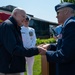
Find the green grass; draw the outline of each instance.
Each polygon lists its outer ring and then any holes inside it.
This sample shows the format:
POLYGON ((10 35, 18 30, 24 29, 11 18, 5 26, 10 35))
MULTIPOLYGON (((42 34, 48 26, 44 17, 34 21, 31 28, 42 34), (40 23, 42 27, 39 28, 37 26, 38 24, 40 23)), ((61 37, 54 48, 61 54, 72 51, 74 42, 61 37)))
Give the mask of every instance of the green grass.
MULTIPOLYGON (((33 75, 41 75, 41 55, 35 55, 37 56, 33 56, 35 57, 33 69, 33 75)), ((38 37, 36 45, 38 45, 46 43, 55 43, 57 41, 53 38, 43 39, 39 39, 38 37)), ((25 74, 26 75, 27 75, 26 71, 25 74)))
MULTIPOLYGON (((41 75, 41 55, 37 55, 35 56, 34 57, 34 62, 33 71, 33 75, 41 75)), ((27 75, 26 71, 25 74, 26 75, 27 75)))

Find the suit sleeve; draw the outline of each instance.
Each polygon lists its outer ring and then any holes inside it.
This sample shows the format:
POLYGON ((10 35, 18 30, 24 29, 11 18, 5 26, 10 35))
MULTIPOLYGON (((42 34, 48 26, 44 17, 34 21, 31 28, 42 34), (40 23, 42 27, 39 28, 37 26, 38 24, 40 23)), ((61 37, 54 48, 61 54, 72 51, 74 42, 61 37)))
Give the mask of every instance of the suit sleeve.
POLYGON ((66 25, 62 34, 63 34, 62 41, 62 46, 60 50, 52 51, 47 51, 46 53, 47 59, 50 63, 50 61, 54 62, 63 63, 67 63, 72 61, 75 60, 75 45, 74 47, 75 43, 75 22, 70 22, 72 23, 69 23, 66 25))
POLYGON ((4 23, 1 29, 2 33, 2 43, 5 49, 5 51, 6 49, 8 53, 12 55, 23 56, 29 57, 35 55, 37 55, 39 52, 37 48, 35 47, 36 48, 31 48, 28 50, 24 48, 22 44, 19 43, 21 43, 23 42, 21 41, 22 42, 18 43, 16 39, 11 26, 7 24, 4 23))

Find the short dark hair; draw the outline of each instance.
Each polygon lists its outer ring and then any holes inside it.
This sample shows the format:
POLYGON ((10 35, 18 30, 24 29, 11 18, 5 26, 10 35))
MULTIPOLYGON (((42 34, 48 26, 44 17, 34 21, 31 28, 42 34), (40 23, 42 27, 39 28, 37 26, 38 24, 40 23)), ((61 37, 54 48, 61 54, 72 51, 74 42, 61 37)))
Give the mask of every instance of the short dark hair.
POLYGON ((26 21, 29 21, 29 19, 30 18, 26 17, 26 21))

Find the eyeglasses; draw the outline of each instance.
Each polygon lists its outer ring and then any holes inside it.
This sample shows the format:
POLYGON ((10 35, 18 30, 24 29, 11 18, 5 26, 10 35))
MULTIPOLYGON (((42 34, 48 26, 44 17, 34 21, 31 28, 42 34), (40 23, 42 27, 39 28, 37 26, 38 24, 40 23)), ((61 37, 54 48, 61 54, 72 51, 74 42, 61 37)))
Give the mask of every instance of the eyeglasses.
POLYGON ((62 10, 58 11, 57 10, 57 15, 62 12, 64 11, 62 10))
POLYGON ((60 12, 55 13, 58 15, 59 13, 60 12))
POLYGON ((29 21, 29 19, 30 18, 26 17, 26 21, 29 21))

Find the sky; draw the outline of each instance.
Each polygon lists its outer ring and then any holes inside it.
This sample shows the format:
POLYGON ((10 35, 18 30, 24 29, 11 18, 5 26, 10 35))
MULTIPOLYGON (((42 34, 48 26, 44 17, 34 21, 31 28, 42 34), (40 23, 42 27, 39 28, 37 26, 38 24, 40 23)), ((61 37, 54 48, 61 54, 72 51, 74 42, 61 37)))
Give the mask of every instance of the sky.
POLYGON ((34 15, 34 17, 42 19, 48 21, 52 22, 56 22, 57 23, 56 13, 55 10, 55 6, 60 3, 60 0, 1 0, 0 3, 0 7, 3 6, 11 5, 19 7, 24 9, 28 15, 29 14, 34 15))

